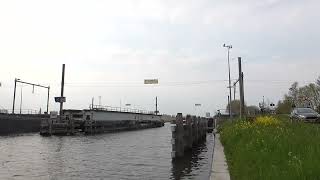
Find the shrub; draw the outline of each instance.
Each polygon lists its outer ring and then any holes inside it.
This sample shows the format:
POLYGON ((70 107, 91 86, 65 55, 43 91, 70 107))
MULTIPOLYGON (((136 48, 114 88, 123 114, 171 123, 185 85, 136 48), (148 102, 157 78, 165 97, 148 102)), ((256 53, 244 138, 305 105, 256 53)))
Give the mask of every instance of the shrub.
POLYGON ((257 117, 255 121, 253 122, 258 125, 269 126, 275 126, 280 125, 280 121, 276 118, 271 116, 261 116, 257 117))

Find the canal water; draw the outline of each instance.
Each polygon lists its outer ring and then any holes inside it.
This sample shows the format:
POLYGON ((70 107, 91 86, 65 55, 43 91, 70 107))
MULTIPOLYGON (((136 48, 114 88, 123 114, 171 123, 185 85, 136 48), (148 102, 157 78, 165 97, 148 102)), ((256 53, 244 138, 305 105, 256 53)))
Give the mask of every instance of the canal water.
POLYGON ((52 180, 73 179, 81 180, 94 179, 109 179, 113 180, 122 179, 134 179, 138 180, 149 179, 155 180, 160 179, 194 179, 205 180, 209 178, 213 151, 213 139, 212 134, 208 134, 206 140, 199 147, 195 148, 187 154, 186 158, 176 161, 171 161, 171 139, 170 124, 166 123, 164 127, 151 129, 103 134, 88 136, 68 136, 60 137, 56 136, 46 137, 42 137, 38 133, 10 136, 0 136, 0 179, 48 179, 52 180))

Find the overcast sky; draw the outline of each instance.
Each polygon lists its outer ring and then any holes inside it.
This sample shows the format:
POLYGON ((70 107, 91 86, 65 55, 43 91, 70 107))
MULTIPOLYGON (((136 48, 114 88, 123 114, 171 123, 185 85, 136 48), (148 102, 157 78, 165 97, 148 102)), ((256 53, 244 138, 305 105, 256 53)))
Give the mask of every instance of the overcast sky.
MULTIPOLYGON (((234 45, 231 51, 231 70, 232 82, 237 78, 237 57, 243 57, 243 69, 245 76, 245 100, 248 105, 257 105, 264 95, 267 100, 276 103, 286 93, 291 83, 297 80, 301 84, 312 82, 320 75, 320 34, 319 11, 320 4, 318 0, 181 0, 96 0, 52 1, 36 0, 20 1, 0 1, 0 83, 0 108, 12 109, 14 77, 26 81, 51 86, 50 110, 57 110, 59 105, 53 102, 53 96, 60 96, 61 64, 66 63, 66 80, 65 94, 67 101, 64 108, 87 108, 95 96, 95 104, 99 103, 99 95, 103 105, 118 106, 129 103, 135 108, 154 110, 155 96, 159 96, 159 108, 161 113, 175 114, 178 112, 202 115, 206 112, 214 113, 217 109, 225 109, 228 93, 228 83, 227 50, 221 46, 225 43, 234 45), (143 80, 149 78, 159 78, 159 85, 143 85, 143 80), (194 103, 201 103, 202 107, 195 107, 194 103)), ((32 87, 23 86, 22 109, 46 109, 46 90, 37 88, 32 94, 32 87)), ((16 107, 20 105, 21 85, 18 85, 16 107)))

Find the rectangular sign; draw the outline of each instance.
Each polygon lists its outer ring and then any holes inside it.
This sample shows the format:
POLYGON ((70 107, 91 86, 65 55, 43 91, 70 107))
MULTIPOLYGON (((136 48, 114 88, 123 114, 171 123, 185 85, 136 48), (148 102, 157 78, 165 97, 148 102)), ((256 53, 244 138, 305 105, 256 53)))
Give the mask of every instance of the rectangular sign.
POLYGON ((144 82, 144 84, 158 84, 158 79, 145 79, 144 82))
POLYGON ((201 104, 195 104, 195 106, 201 106, 201 104))
POLYGON ((66 102, 66 97, 55 97, 55 102, 59 102, 58 103, 62 102, 66 102))

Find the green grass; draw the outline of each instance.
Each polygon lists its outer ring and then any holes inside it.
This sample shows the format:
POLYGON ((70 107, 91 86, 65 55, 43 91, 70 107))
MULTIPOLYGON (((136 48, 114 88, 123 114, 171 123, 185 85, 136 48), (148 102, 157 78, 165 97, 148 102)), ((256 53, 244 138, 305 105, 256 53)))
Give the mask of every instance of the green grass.
POLYGON ((289 123, 287 116, 278 116, 275 118, 281 122, 277 124, 261 124, 240 120, 223 124, 220 130, 221 136, 221 140, 224 146, 232 180, 248 180, 252 179, 263 180, 263 179, 270 180, 270 179, 274 180, 279 179, 283 180, 288 179, 288 180, 297 179, 302 180, 306 179, 311 180, 320 179, 320 124, 289 123))

